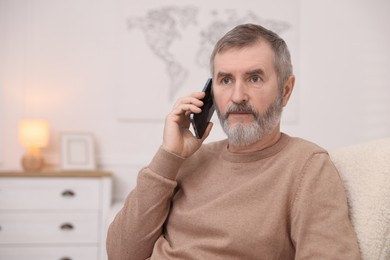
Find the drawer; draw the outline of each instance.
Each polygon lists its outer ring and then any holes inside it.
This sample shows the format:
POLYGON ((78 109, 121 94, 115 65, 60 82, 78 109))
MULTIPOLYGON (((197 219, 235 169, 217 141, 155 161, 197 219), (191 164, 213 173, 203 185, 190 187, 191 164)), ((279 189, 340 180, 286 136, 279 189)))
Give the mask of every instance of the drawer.
POLYGON ((99 179, 89 178, 25 178, 21 179, 17 178, 2 178, 0 185, 0 210, 15 210, 20 209, 27 210, 31 209, 32 210, 38 209, 42 210, 51 209, 78 209, 82 210, 99 209, 99 198, 100 184, 99 179))
POLYGON ((91 246, 85 247, 42 247, 44 246, 36 247, 29 247, 25 246, 21 247, 0 247, 0 259, 9 260, 27 260, 25 259, 34 260, 98 260, 98 247, 91 246))
POLYGON ((54 213, 45 212, 33 213, 16 213, 0 212, 0 245, 11 244, 38 244, 42 243, 49 244, 58 244, 91 243, 99 243, 99 213, 86 213, 70 212, 62 213, 58 212, 54 213))

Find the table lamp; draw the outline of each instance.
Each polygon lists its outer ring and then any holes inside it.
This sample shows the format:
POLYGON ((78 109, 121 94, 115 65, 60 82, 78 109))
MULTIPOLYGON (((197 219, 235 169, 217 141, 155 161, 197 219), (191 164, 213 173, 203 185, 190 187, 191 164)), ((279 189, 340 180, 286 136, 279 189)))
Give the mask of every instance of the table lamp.
POLYGON ((27 147, 27 151, 22 158, 22 165, 25 171, 31 172, 34 171, 38 171, 42 169, 44 165, 44 161, 41 153, 40 148, 45 147, 48 143, 48 123, 43 120, 38 120, 29 119, 20 121, 19 126, 19 141, 23 146, 27 147))

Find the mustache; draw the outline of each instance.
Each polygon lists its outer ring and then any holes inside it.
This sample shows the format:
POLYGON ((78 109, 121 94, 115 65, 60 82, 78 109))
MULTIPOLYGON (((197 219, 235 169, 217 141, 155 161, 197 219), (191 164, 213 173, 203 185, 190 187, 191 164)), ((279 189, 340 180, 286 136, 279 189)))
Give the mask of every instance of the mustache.
POLYGON ((255 118, 258 118, 259 113, 257 111, 251 104, 247 103, 241 103, 239 104, 233 104, 231 105, 226 109, 224 117, 226 118, 232 113, 248 113, 253 114, 255 118))

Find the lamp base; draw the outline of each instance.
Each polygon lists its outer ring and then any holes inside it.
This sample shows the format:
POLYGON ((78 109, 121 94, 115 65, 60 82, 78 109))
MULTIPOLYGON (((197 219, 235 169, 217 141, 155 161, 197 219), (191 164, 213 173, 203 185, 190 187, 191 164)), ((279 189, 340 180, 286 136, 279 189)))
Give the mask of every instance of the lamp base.
POLYGON ((22 157, 22 164, 24 171, 30 172, 39 171, 43 168, 44 164, 44 160, 43 160, 42 156, 38 155, 26 154, 22 157))

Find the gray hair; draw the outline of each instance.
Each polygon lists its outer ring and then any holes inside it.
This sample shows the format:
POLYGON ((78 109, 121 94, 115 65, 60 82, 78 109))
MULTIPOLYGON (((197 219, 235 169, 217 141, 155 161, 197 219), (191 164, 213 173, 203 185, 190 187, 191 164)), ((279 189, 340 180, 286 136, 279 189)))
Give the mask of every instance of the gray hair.
POLYGON ((277 73, 279 89, 282 91, 284 83, 293 74, 293 66, 292 66, 290 53, 284 40, 275 33, 259 25, 253 24, 243 24, 237 26, 225 34, 216 44, 210 58, 211 75, 214 75, 214 61, 216 54, 232 48, 241 48, 253 45, 260 40, 266 40, 270 45, 275 54, 274 67, 277 73))

